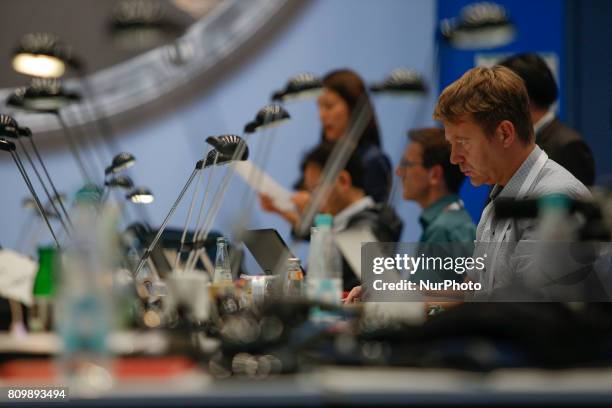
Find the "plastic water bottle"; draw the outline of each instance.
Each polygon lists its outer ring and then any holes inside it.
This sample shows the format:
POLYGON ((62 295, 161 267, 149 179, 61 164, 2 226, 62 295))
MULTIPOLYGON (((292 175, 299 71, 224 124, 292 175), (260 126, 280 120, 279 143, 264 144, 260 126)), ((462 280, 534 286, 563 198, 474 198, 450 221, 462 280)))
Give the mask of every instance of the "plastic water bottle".
POLYGON ((61 358, 61 364, 67 382, 77 395, 95 395, 106 392, 112 386, 113 380, 109 366, 108 335, 112 328, 114 315, 111 285, 111 273, 118 260, 116 233, 118 214, 116 209, 106 208, 100 213, 94 203, 86 201, 77 204, 73 212, 74 228, 71 239, 62 257, 61 282, 57 299, 57 328, 64 345, 64 352, 61 358))
MULTIPOLYGON (((333 220, 332 216, 328 214, 318 214, 315 219, 315 226, 311 230, 311 243, 309 255, 309 266, 307 278, 307 294, 309 299, 332 305, 341 305, 342 281, 341 259, 334 242, 333 234, 331 229, 333 220)), ((313 320, 318 321, 334 320, 332 315, 317 310, 313 316, 313 320)))
POLYGON ((285 297, 291 299, 300 299, 303 295, 303 275, 302 271, 300 267, 300 262, 299 258, 289 258, 287 262, 287 278, 285 282, 284 293, 285 297))
POLYGON ((228 253, 226 240, 222 237, 217 237, 217 247, 214 271, 213 280, 213 284, 220 285, 231 285, 233 281, 229 257, 228 253))
POLYGON ((539 198, 539 211, 540 209, 538 224, 536 232, 540 240, 546 242, 569 242, 575 239, 573 232, 574 226, 572 225, 569 213, 571 204, 568 197, 560 194, 554 194, 539 198))

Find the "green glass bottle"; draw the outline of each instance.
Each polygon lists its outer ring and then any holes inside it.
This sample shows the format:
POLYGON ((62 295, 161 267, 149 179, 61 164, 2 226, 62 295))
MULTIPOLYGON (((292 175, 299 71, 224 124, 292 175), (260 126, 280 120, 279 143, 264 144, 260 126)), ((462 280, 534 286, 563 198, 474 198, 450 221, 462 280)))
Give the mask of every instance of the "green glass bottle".
POLYGON ((53 296, 55 292, 55 279, 56 275, 55 271, 57 251, 55 247, 48 246, 38 248, 39 260, 39 267, 34 281, 33 290, 33 303, 28 315, 28 324, 30 331, 42 331, 51 329, 51 304, 53 296))
POLYGON ((54 267, 56 251, 55 247, 47 246, 47 247, 38 247, 39 263, 39 268, 36 275, 33 287, 33 293, 34 297, 52 297, 54 293, 54 267))

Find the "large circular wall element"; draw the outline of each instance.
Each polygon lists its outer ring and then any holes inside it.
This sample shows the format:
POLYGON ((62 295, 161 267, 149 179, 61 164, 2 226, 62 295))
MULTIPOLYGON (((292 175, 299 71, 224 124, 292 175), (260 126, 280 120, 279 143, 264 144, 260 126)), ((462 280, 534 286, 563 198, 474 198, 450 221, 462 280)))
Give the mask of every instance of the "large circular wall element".
MULTIPOLYGON (((133 123, 150 116, 148 112, 153 105, 159 111, 166 101, 168 110, 174 108, 176 100, 186 100, 188 95, 194 96, 194 83, 202 83, 202 78, 223 64, 230 56, 234 56, 242 49, 248 49, 247 44, 268 28, 280 23, 299 2, 284 0, 224 0, 216 3, 212 9, 207 11, 206 16, 192 25, 183 36, 172 43, 153 49, 122 62, 89 74, 85 79, 71 78, 64 82, 65 88, 79 92, 85 96, 84 101, 64 108, 70 126, 79 126, 101 117, 110 118, 114 125, 123 122, 133 123)), ((21 112, 4 105, 3 110, 15 116, 18 122, 27 124, 36 133, 52 132, 59 129, 59 125, 53 116, 21 112)), ((0 98, 5 102, 14 89, 0 89, 0 98)))

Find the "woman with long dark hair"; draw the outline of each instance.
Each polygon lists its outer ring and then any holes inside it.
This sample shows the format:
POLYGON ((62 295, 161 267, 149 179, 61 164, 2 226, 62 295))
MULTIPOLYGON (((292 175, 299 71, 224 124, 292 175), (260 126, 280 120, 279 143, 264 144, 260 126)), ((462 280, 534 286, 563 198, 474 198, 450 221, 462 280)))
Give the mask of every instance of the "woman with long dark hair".
MULTIPOLYGON (((363 81, 356 73, 348 69, 340 69, 328 73, 322 80, 323 90, 318 99, 319 118, 322 126, 321 135, 321 143, 336 143, 349 131, 352 124, 357 119, 353 114, 355 110, 361 108, 361 112, 367 114, 370 118, 356 148, 356 154, 360 157, 364 175, 364 192, 377 202, 385 202, 389 195, 392 182, 392 166, 388 156, 381 150, 381 140, 375 114, 363 81)), ((275 207, 270 199, 264 195, 261 199, 263 210, 278 213, 295 226, 299 219, 298 214, 281 211, 275 207)), ((300 210, 306 205, 310 197, 308 193, 303 191, 303 175, 305 163, 301 163, 302 176, 294 186, 298 191, 294 197, 294 201, 300 210)))
POLYGON ((390 192, 392 180, 392 168, 390 160, 382 151, 378 125, 374 111, 363 81, 354 71, 343 69, 330 72, 323 79, 323 91, 318 100, 319 115, 322 126, 321 137, 321 142, 335 143, 348 132, 353 114, 358 105, 362 106, 362 112, 369 113, 370 119, 360 139, 357 148, 357 154, 361 156, 365 177, 365 193, 370 196, 377 202, 385 202, 390 192))

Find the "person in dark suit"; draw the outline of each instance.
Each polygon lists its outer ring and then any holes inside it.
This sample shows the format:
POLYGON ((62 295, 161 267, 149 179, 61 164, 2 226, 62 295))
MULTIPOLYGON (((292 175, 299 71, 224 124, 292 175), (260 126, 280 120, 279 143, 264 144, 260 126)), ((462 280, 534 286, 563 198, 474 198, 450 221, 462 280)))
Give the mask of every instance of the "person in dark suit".
POLYGON ((560 164, 586 186, 593 185, 595 178, 595 164, 591 150, 580 134, 560 122, 551 108, 558 96, 557 87, 552 73, 542 58, 532 53, 525 53, 512 56, 498 63, 510 69, 523 79, 528 92, 531 117, 534 125, 537 144, 548 154, 549 158, 560 164))

